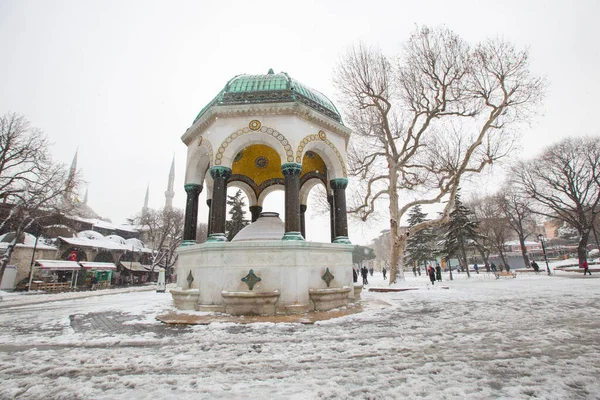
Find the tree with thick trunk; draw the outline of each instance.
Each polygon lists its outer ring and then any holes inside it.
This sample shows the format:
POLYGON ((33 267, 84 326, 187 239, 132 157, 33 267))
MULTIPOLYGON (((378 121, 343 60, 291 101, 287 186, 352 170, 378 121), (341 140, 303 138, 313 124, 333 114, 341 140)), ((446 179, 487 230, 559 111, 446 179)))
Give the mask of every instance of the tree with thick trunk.
POLYGON ((547 147, 540 156, 532 160, 520 162, 513 170, 513 174, 522 192, 533 199, 533 211, 537 214, 561 221, 576 229, 579 234, 578 257, 580 263, 587 260, 587 244, 596 219, 600 213, 600 137, 569 137, 558 143, 547 147))
POLYGON ((527 51, 519 51, 506 41, 492 40, 471 46, 451 31, 443 28, 430 29, 418 27, 405 44, 399 57, 387 57, 380 50, 361 45, 355 47, 342 57, 334 74, 334 83, 340 95, 347 121, 354 131, 353 143, 349 149, 348 163, 352 176, 356 177, 354 195, 349 200, 349 211, 364 221, 375 213, 381 201, 387 201, 390 227, 390 285, 403 278, 401 264, 407 237, 423 229, 441 225, 446 222, 462 177, 468 174, 477 173, 503 157, 512 149, 518 125, 529 118, 543 96, 545 81, 529 73, 527 51), (444 203, 440 217, 417 224, 406 230, 400 228, 400 220, 408 210, 417 205, 444 203))
POLYGON ((531 206, 532 199, 506 185, 496 196, 497 203, 512 230, 517 234, 525 267, 530 267, 530 262, 525 241, 530 235, 534 233, 536 224, 531 206))

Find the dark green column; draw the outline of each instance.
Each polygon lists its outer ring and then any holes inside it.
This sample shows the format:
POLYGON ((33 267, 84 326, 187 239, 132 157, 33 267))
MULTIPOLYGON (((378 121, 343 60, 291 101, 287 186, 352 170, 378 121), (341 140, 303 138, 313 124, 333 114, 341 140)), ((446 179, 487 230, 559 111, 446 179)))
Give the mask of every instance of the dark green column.
POLYGON ((194 244, 196 240, 197 221, 198 211, 198 198, 203 188, 201 184, 190 184, 192 183, 183 185, 187 195, 184 225, 184 233, 182 245, 194 244))
POLYGON ((282 240, 304 240, 300 231, 300 186, 299 179, 302 169, 301 163, 286 163, 281 166, 282 174, 284 175, 285 193, 285 233, 282 240))
POLYGON ((262 212, 262 206, 254 205, 255 206, 250 206, 249 209, 251 213, 251 222, 255 222, 259 217, 261 212, 262 212))
POLYGON ((348 237, 347 215, 345 190, 348 184, 348 180, 344 178, 331 179, 330 184, 333 191, 333 199, 335 218, 335 236, 334 243, 351 244, 348 237))
POLYGON ((305 213, 307 209, 307 205, 301 204, 300 207, 300 216, 301 232, 302 236, 306 239, 306 235, 305 228, 306 230, 305 223, 305 213))
POLYGON ((220 166, 212 166, 209 171, 213 180, 213 192, 211 206, 211 212, 209 236, 207 241, 211 242, 220 241, 227 241, 225 234, 226 206, 227 184, 227 180, 231 175, 231 168, 220 166))
POLYGON ((211 223, 211 208, 212 200, 207 198, 206 203, 208 207, 208 212, 207 231, 207 238, 210 231, 211 223))
POLYGON ((334 204, 334 200, 333 195, 328 195, 327 198, 330 208, 330 227, 331 243, 333 243, 335 239, 335 221, 334 204))

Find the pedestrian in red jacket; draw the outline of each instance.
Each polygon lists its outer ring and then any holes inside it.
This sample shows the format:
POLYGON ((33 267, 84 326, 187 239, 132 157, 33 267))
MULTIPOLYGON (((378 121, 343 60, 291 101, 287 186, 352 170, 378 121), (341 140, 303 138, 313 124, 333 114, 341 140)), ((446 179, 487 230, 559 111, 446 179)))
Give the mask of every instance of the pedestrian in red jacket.
POLYGON ((584 275, 585 277, 586 273, 589 273, 590 277, 592 275, 590 271, 589 272, 589 267, 587 261, 583 261, 581 265, 581 266, 584 270, 583 276, 584 275))

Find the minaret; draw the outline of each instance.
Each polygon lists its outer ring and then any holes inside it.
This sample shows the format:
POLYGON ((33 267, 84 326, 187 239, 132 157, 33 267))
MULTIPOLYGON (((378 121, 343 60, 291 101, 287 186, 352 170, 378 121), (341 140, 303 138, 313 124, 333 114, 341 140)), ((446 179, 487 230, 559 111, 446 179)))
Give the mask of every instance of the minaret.
POLYGON ((77 165, 78 151, 78 147, 72 161, 67 180, 67 186, 64 193, 63 198, 63 206, 68 208, 71 204, 73 196, 73 188, 77 165))
POLYGON ((142 213, 146 213, 148 211, 149 197, 149 184, 148 182, 146 194, 145 196, 144 205, 142 209, 142 213))
POLYGON ((89 188, 87 187, 86 186, 86 190, 83 202, 83 204, 87 205, 88 199, 88 192, 89 188))
POLYGON ((173 190, 174 184, 174 170, 175 166, 174 159, 174 155, 173 157, 169 175, 167 191, 165 193, 165 209, 171 209, 173 200, 175 194, 173 190))

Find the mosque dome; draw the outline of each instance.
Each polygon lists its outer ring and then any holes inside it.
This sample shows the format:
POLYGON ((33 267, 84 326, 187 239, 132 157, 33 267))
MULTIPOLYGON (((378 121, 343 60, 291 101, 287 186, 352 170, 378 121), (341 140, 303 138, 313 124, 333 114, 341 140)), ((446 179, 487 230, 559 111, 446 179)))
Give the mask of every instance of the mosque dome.
POLYGON ((259 75, 237 75, 228 82, 218 95, 199 112, 194 122, 204 115, 212 107, 231 105, 300 102, 343 125, 343 122, 339 112, 333 103, 322 93, 307 86, 292 78, 285 71, 275 74, 271 68, 267 74, 259 75))

